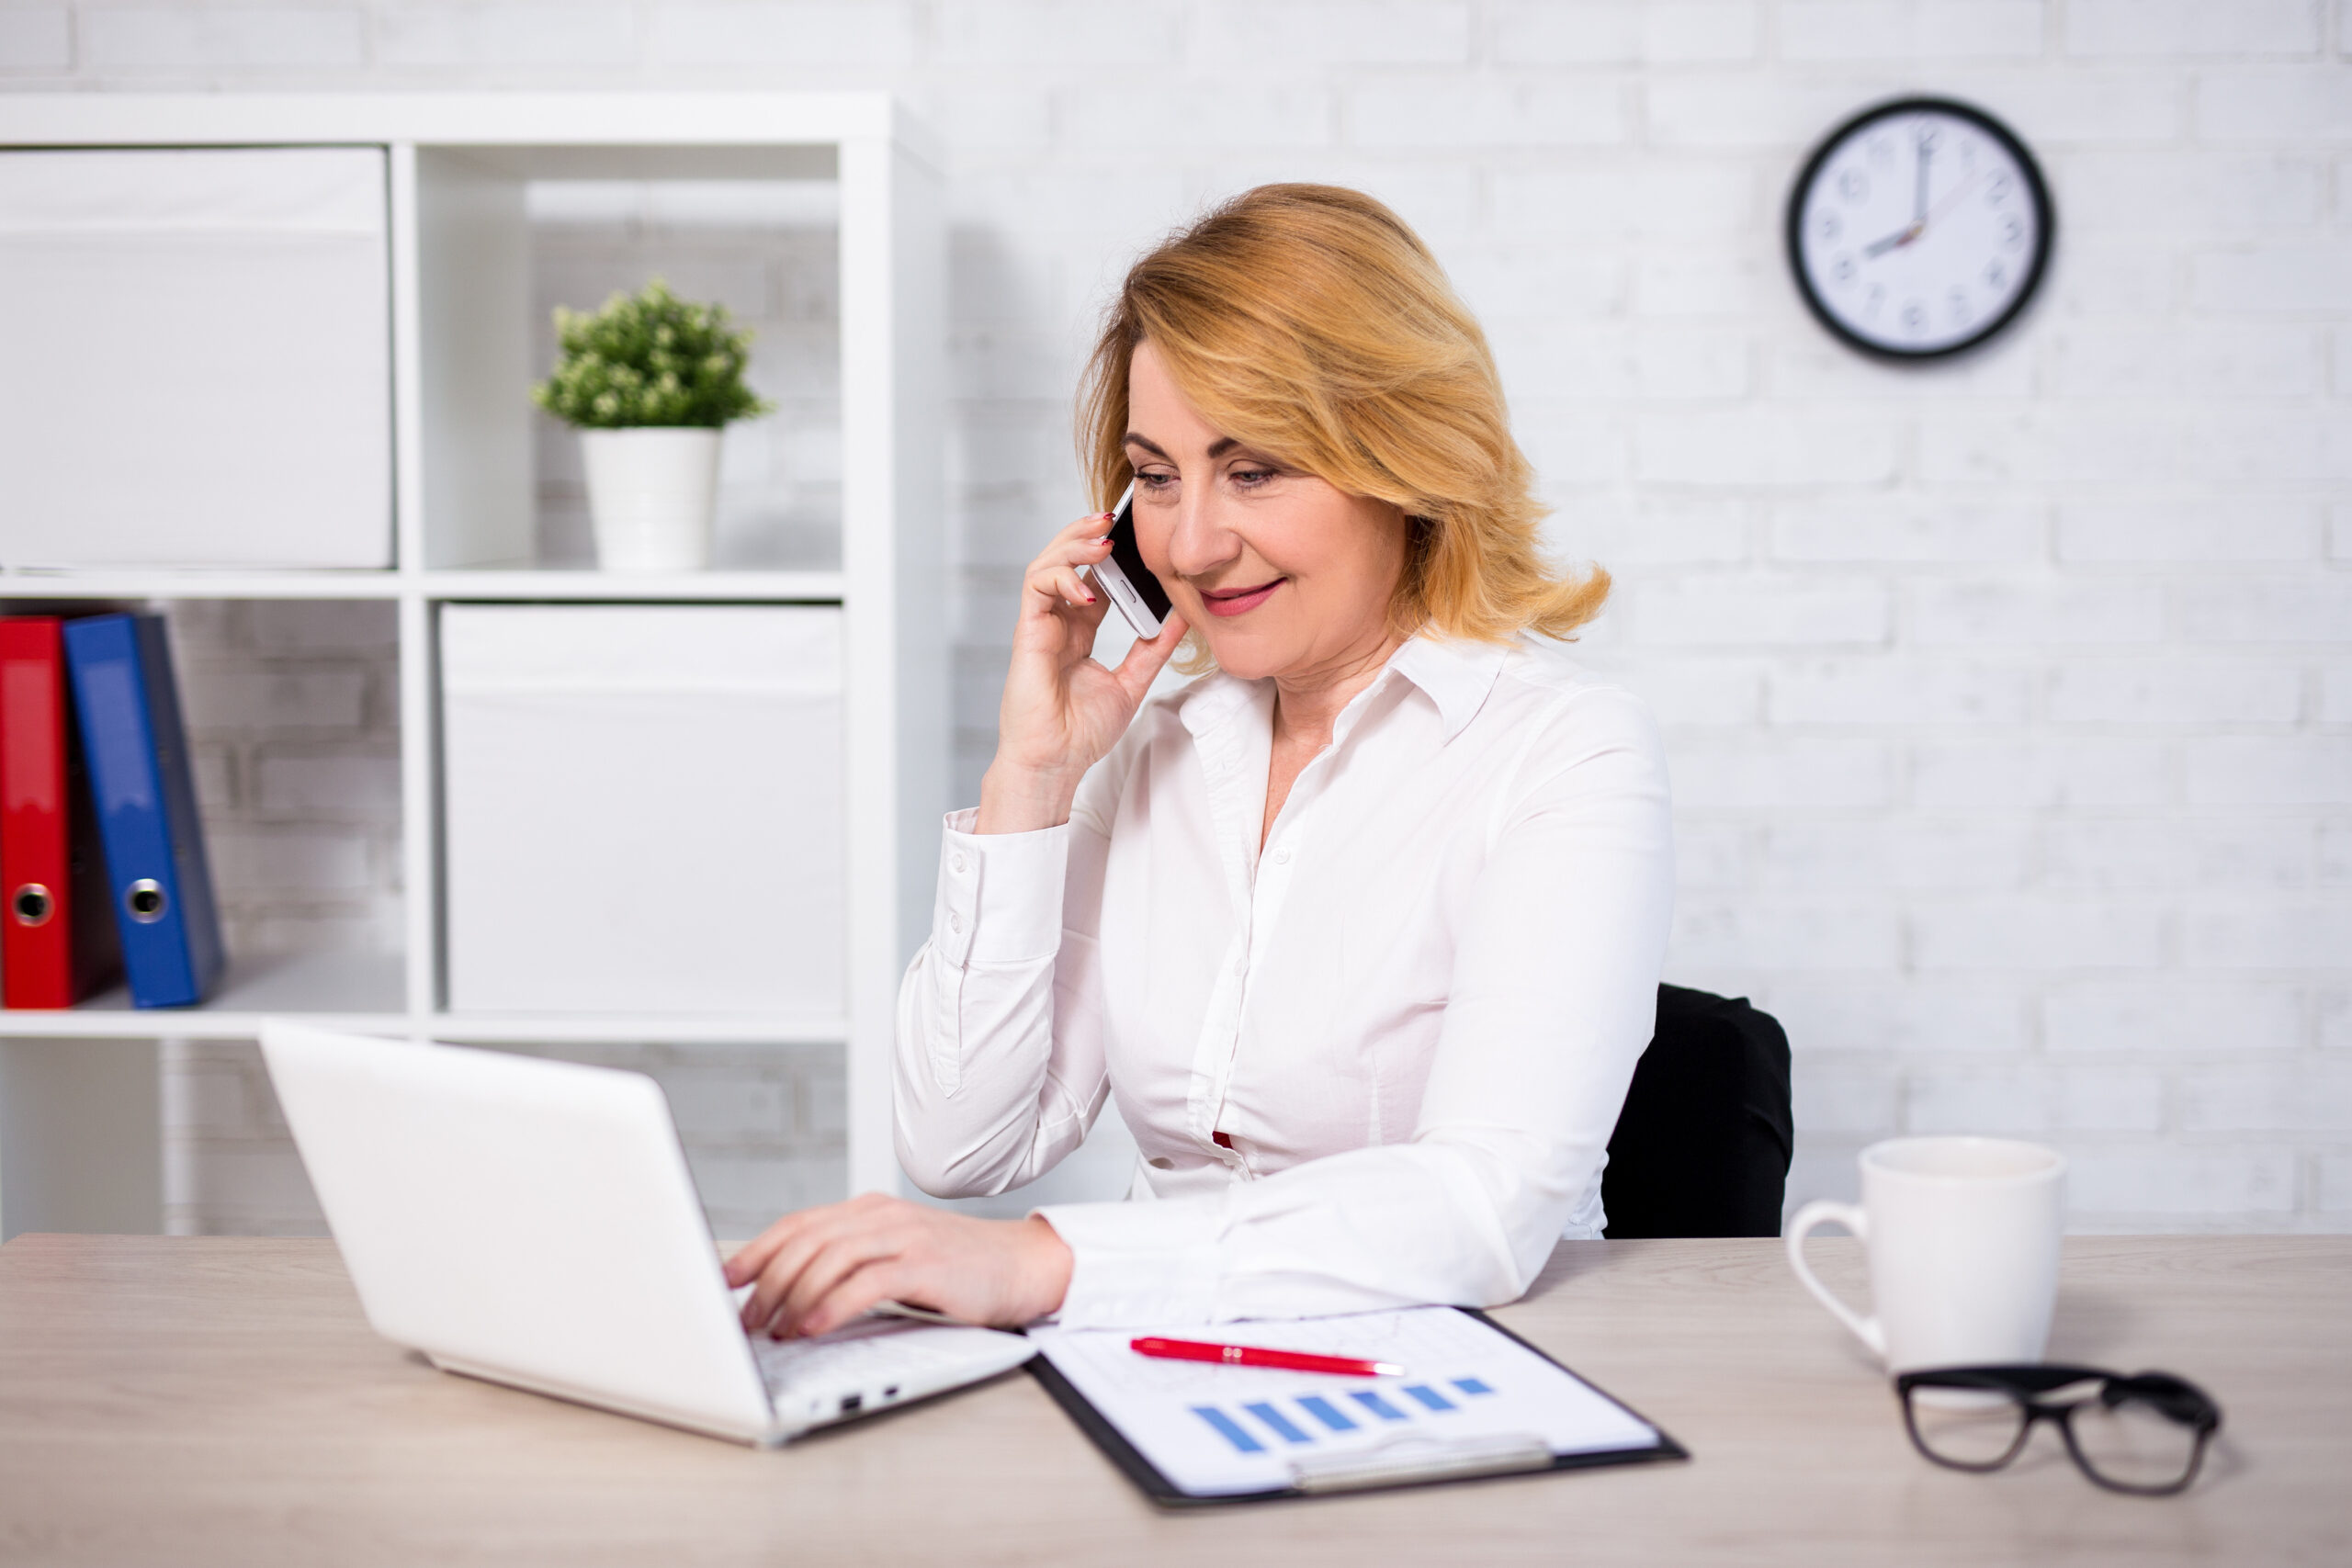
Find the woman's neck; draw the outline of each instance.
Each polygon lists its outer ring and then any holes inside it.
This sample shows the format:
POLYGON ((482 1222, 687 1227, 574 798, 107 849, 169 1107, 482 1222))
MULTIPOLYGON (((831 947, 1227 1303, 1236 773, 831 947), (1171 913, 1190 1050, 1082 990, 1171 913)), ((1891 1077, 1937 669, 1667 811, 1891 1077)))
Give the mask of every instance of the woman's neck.
POLYGON ((1316 751, 1329 744, 1336 718, 1352 698, 1369 685, 1406 638, 1394 631, 1385 631, 1374 641, 1306 670, 1275 675, 1277 696, 1273 718, 1273 737, 1277 745, 1303 745, 1316 751))

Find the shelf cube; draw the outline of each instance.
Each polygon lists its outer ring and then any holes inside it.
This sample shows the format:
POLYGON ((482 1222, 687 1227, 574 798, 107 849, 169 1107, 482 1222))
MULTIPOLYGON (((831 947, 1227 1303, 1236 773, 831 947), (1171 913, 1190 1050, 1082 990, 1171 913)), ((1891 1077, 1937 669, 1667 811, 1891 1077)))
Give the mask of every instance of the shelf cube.
POLYGON ((382 148, 291 148, 11 151, 0 153, 0 565, 385 568, 392 564, 392 433, 386 153, 382 148))
POLYGON ((450 1007, 459 1011, 842 1014, 845 1005, 842 611, 834 607, 447 604, 440 613, 450 1007))

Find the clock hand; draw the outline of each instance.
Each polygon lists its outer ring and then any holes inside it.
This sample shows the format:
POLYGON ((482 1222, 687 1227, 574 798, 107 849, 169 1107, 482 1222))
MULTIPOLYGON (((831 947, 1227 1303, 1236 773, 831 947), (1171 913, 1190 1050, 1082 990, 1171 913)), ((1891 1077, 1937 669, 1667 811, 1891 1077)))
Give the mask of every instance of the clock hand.
POLYGON ((1921 227, 1932 223, 1949 212, 1953 206, 1981 181, 1982 175, 1973 175, 1939 201, 1922 222, 1921 227))
POLYGON ((1867 257, 1873 258, 1890 250, 1909 244, 1922 231, 1923 224, 1915 221, 1904 229, 1864 248, 1863 254, 1867 257))
POLYGON ((1979 183, 1982 175, 1972 175, 1967 180, 1949 193, 1928 213, 1905 228, 1864 248, 1864 257, 1873 258, 1890 250, 1907 245, 1918 238, 1926 229, 1951 210, 1953 206, 1979 183))
POLYGON ((1912 227, 1914 232, 1924 227, 1928 220, 1928 199, 1929 164, 1931 156, 1931 143, 1923 136, 1917 143, 1917 173, 1915 184, 1915 214, 1912 227))

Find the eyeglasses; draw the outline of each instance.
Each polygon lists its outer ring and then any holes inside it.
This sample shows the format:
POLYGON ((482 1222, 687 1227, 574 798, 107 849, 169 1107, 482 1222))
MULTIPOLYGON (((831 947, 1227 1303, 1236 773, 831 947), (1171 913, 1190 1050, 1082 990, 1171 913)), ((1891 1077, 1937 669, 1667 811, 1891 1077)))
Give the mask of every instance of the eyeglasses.
POLYGON ((2185 1491, 2196 1476, 2209 1440, 2222 1422, 2220 1407, 2196 1385, 2166 1372, 2144 1371, 2129 1376, 2090 1368, 2053 1365, 1948 1368, 1904 1372, 1894 1380, 1911 1439, 1924 1457, 1947 1467, 1975 1472, 1998 1471, 2018 1457, 2037 1422, 2054 1421, 2075 1464, 2093 1483, 2116 1492, 2158 1496, 2185 1491))

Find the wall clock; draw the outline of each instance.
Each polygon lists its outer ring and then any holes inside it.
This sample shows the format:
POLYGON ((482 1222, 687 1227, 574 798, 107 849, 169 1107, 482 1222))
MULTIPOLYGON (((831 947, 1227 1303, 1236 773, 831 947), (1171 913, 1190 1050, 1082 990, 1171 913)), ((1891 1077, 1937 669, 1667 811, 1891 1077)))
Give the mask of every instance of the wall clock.
POLYGON ((1836 336, 1868 354, 1898 360, 1926 360, 1960 353, 1995 336, 2020 312, 2041 283, 2054 231, 2054 215, 2039 167, 2017 137, 1992 117, 1958 102, 1921 96, 1871 107, 1832 132, 1813 154, 1792 190, 1785 221, 1789 261, 1807 307, 1836 336))

